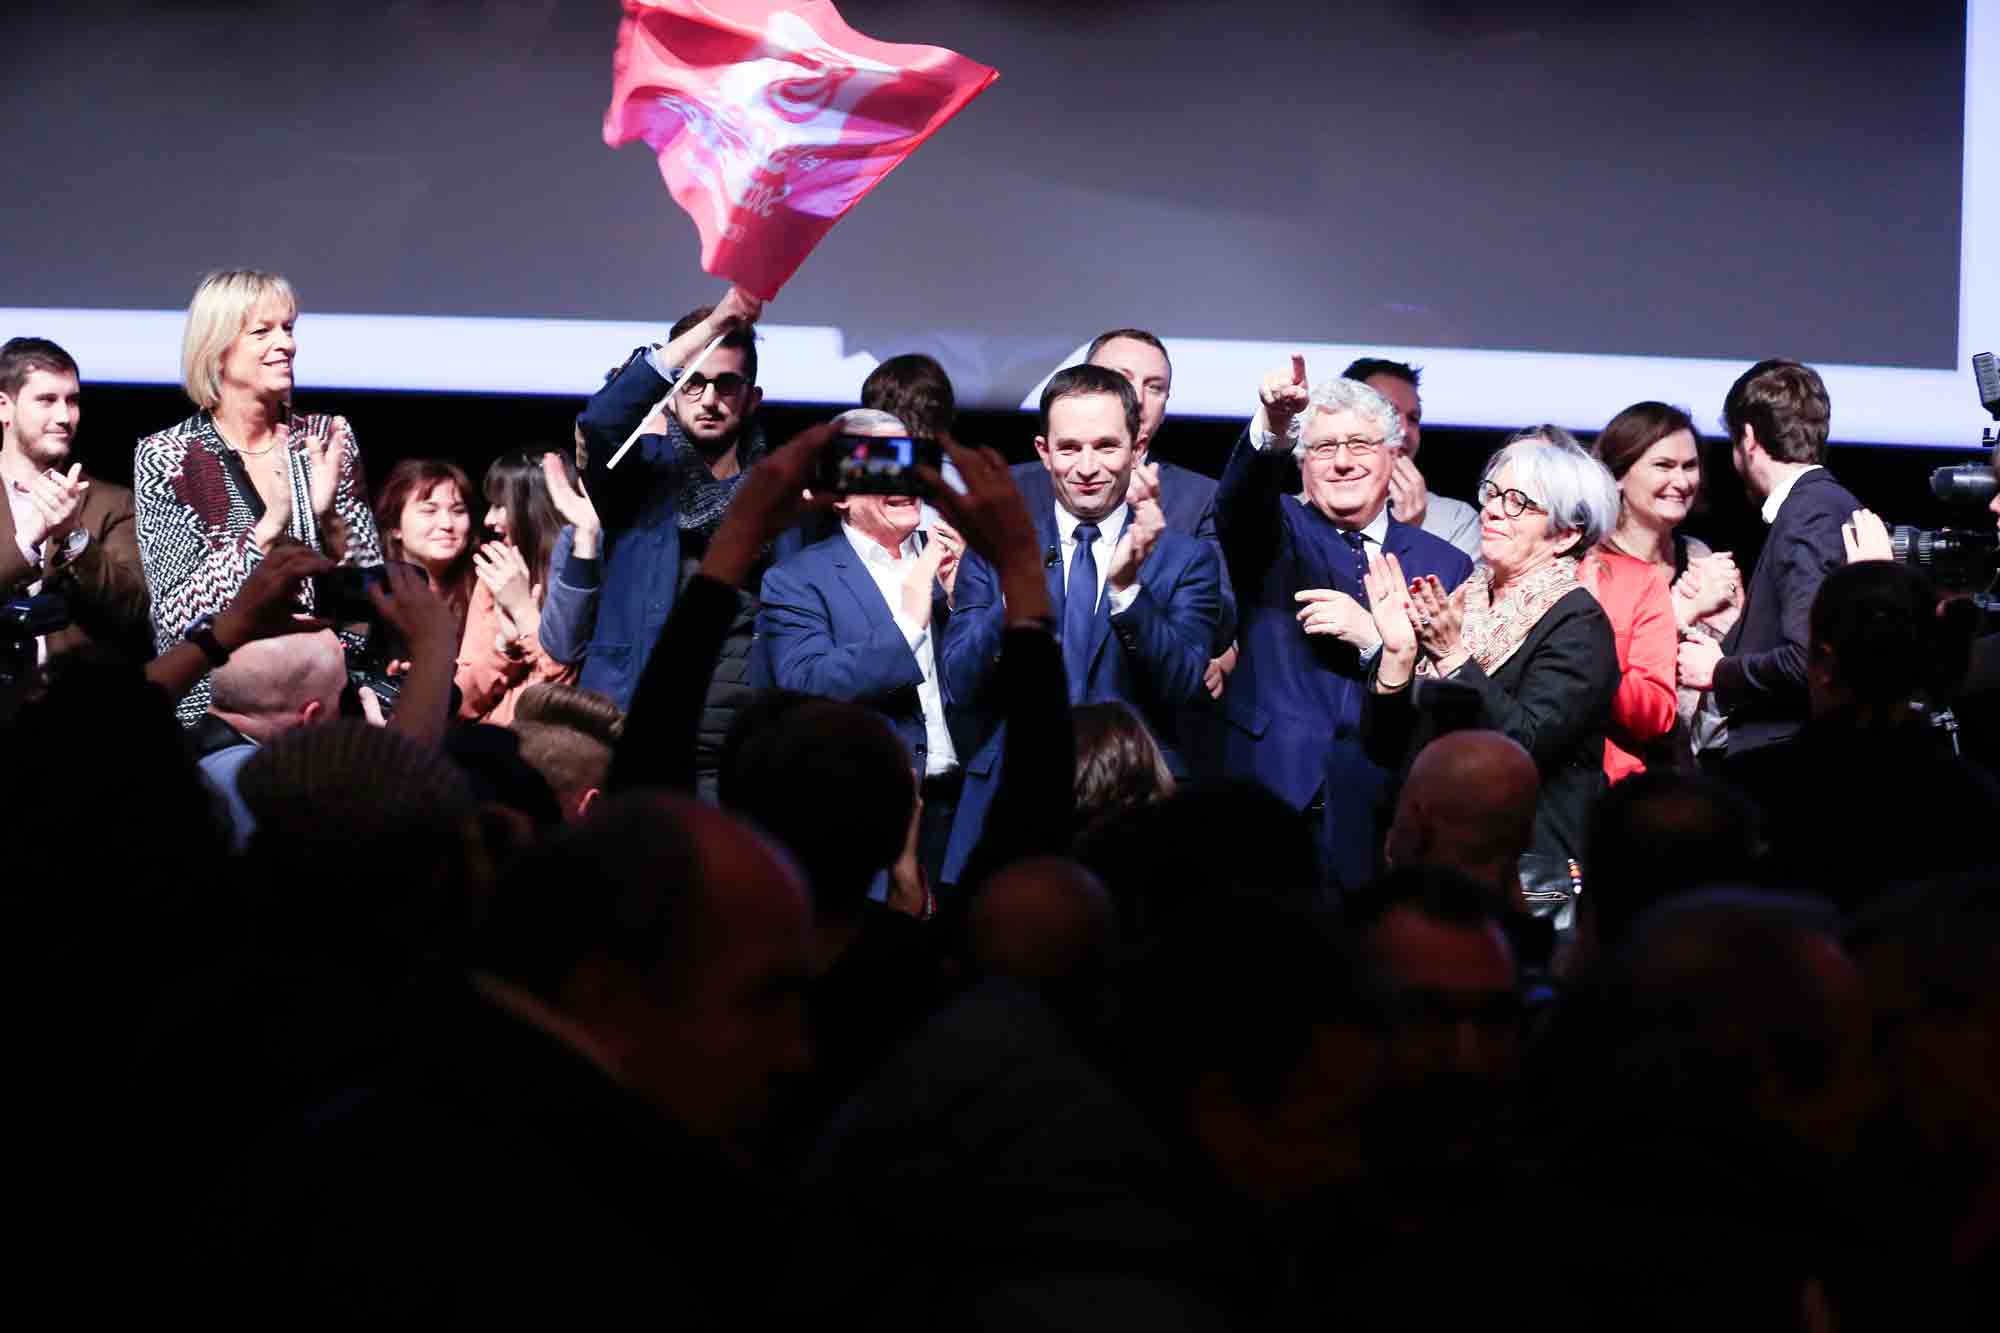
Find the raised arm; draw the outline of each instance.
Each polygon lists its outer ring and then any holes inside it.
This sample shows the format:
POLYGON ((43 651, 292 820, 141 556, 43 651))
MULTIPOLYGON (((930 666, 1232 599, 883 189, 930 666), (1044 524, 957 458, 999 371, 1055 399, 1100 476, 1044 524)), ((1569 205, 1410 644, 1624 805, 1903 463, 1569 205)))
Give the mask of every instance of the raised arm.
POLYGON ((653 472, 667 461, 663 455, 637 444, 613 469, 610 465, 626 441, 668 393, 679 372, 714 339, 742 325, 752 324, 761 312, 763 302, 732 286, 708 317, 662 347, 638 349, 604 386, 594 393, 576 420, 579 467, 586 489, 606 529, 613 532, 630 526, 648 491, 653 472))
POLYGON ((689 791, 695 785, 695 747, 708 687, 719 653, 736 614, 738 592, 756 569, 765 548, 810 509, 830 508, 830 495, 805 499, 804 490, 824 446, 834 437, 830 424, 810 427, 747 473, 698 571, 677 599, 635 692, 606 784, 612 791, 646 787, 689 791))

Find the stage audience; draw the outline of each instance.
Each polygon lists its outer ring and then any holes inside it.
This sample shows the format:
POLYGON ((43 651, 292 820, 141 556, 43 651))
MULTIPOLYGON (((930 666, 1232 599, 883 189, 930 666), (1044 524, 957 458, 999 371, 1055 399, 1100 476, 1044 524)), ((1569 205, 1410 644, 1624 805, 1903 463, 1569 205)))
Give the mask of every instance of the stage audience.
POLYGON ((1736 469, 1770 529, 1750 579, 1742 615, 1720 646, 1705 637, 1684 639, 1677 656, 1682 687, 1713 690, 1728 723, 1727 763, 1797 734, 1809 714, 1807 670, 1811 609, 1821 581, 1846 560, 1842 528, 1861 505, 1823 465, 1830 423, 1830 400, 1819 374, 1798 362, 1766 359, 1743 373, 1732 385, 1722 410, 1736 469))
POLYGON ((1991 831, 2000 825, 2000 787, 1987 772, 1953 752, 1950 734, 1931 725, 1930 710, 1947 704, 1963 678, 1977 614, 1963 598, 1940 603, 1927 577, 1903 564, 1872 560, 1836 568, 1820 585, 1810 612, 1807 665, 1809 720, 1796 735, 1731 761, 1730 774, 1767 814, 1772 879, 1852 908, 1890 883, 1981 865, 1991 859, 1991 831), (1826 781, 1834 771, 1866 774, 1856 786, 1826 781))
MULTIPOLYGON (((1857 511, 1829 573, 1821 538, 1850 516, 1824 471, 1825 389, 1796 362, 1761 362, 1724 407, 1740 469, 1774 524, 1746 601, 1732 562, 1681 537, 1700 479, 1692 422, 1656 402, 1619 413, 1589 454, 1551 425, 1510 440, 1480 484, 1478 566, 1418 525, 1450 509, 1414 473, 1422 410, 1413 367, 1366 361, 1314 389, 1301 360, 1267 377, 1211 507, 1247 600, 1235 671, 1218 662, 1226 583, 1201 529, 1202 485, 1149 461, 1173 375, 1158 339, 1118 329, 1047 387, 1033 473, 951 440, 952 386, 929 357, 884 362, 853 411, 767 450, 757 420, 755 300, 735 291, 619 370, 579 416, 581 478, 559 453, 507 455, 486 471, 488 546, 474 554, 469 480, 450 462, 392 468, 372 517, 346 423, 291 413, 291 289, 268 274, 205 281, 187 322, 191 421, 141 442, 134 506, 159 653, 73 653, 0 729, 0 911, 23 1123, 22 1208, 58 1239, 25 1261, 115 1313, 186 1304, 219 1321, 355 1326, 609 1322, 648 1308, 689 1327, 1351 1328, 1982 1327, 1993 1322, 2000 1188, 1994 1097, 2000 788, 1933 719, 1958 693, 1974 614, 1892 555, 1885 525, 1857 511), (357 669, 313 582, 388 553, 367 617, 405 663, 386 725, 335 716, 357 669), (908 499, 809 492, 838 433, 936 435, 953 466, 908 499), (1233 771, 1270 783, 1190 777, 1188 711, 1223 684, 1233 771), (1711 656, 1741 788, 1684 767, 1711 656), (1581 892, 1573 932, 1532 914, 1550 878, 1581 892), (630 703, 520 669, 495 632, 564 681, 598 672, 630 703), (1678 627, 1679 701, 1659 641, 1678 627)), ((75 364, 50 343, 0 348, 8 595, 59 585, 85 605, 118 538, 115 490, 73 471, 75 364)))
POLYGON ((0 640, 0 717, 4 717, 69 660, 145 661, 152 655, 147 586, 135 539, 133 492, 85 473, 73 454, 81 417, 82 395, 78 365, 64 349, 45 338, 12 338, 0 347, 0 484, 8 499, 0 509, 0 602, 32 597, 45 611, 29 621, 48 625, 35 635, 0 640))
MULTIPOLYGON (((138 442, 134 463, 137 540, 148 582, 155 643, 161 653, 209 626, 256 566, 280 540, 294 540, 342 564, 380 564, 382 550, 353 431, 343 416, 294 413, 297 299, 288 281, 276 274, 234 269, 208 274, 193 293, 183 337, 181 378, 196 415, 138 442)), ((194 726, 207 708, 208 686, 204 678, 181 698, 176 710, 184 725, 194 726)))
POLYGON ((1376 357, 1360 357, 1342 372, 1343 378, 1364 383, 1387 399, 1402 418, 1404 446, 1393 467, 1390 482, 1390 510, 1397 521, 1419 527, 1477 559, 1480 536, 1479 510, 1460 499, 1432 495, 1416 463, 1421 441, 1422 406, 1420 390, 1421 368, 1409 364, 1376 357))
POLYGON ((564 819, 573 822, 585 816, 605 791, 613 751, 623 731, 623 714, 607 697, 570 685, 542 682, 527 685, 520 694, 510 727, 519 739, 519 755, 545 779, 561 806, 564 819))
MULTIPOLYGON (((1170 768, 1186 772, 1178 747, 1178 718, 1203 692, 1202 680, 1221 610, 1219 561, 1210 545, 1166 528, 1151 467, 1138 461, 1139 402, 1128 381, 1114 372, 1085 364, 1060 371, 1043 390, 1036 448, 1050 474, 1053 499, 1031 511, 1038 548, 1045 553, 1048 598, 1061 598, 1060 640, 1071 705, 1116 700, 1133 705, 1161 743, 1170 768)), ((992 720, 995 654, 1006 626, 1019 616, 991 562, 976 552, 961 562, 940 657, 947 697, 977 716, 964 790, 942 878, 957 883, 1000 780, 1006 729, 992 720)))
POLYGON ((483 526, 494 536, 473 551, 473 569, 477 580, 468 609, 456 680, 461 695, 460 718, 503 726, 512 719, 520 693, 536 682, 575 683, 577 670, 545 653, 539 635, 543 600, 548 596, 554 551, 563 523, 552 499, 541 455, 517 451, 502 455, 488 468, 483 486, 487 509, 483 526))
POLYGON ((396 464, 384 479, 374 508, 386 558, 414 565, 425 571, 433 591, 447 602, 462 625, 466 619, 478 582, 472 533, 472 485, 463 470, 450 462, 428 459, 405 459, 396 464))
POLYGON ((1076 740, 1075 782, 1078 826, 1080 834, 1099 821, 1172 796, 1177 786, 1160 748, 1137 713, 1126 703, 1110 701, 1076 706, 1070 712, 1076 740))
POLYGON ((1711 692, 1678 685, 1675 640, 1668 643, 1664 675, 1676 689, 1676 729, 1653 739, 1655 679, 1660 673, 1656 632, 1640 634, 1641 610, 1648 630, 1658 623, 1657 599, 1634 565, 1650 566, 1671 588, 1672 627, 1680 635, 1720 643, 1735 622, 1742 605, 1741 576, 1729 552, 1717 552, 1679 529, 1701 501, 1704 482, 1699 439, 1691 417, 1682 409, 1649 400, 1629 407, 1614 416, 1593 441, 1593 452, 1619 485, 1619 519, 1596 550, 1617 596, 1605 605, 1619 634, 1621 671, 1632 672, 1634 647, 1640 647, 1641 675, 1621 682, 1606 752, 1606 775, 1613 782, 1648 765, 1678 766, 1693 756, 1708 755, 1719 763, 1726 743, 1726 725, 1711 692))
POLYGON ((543 653, 553 661, 580 668, 594 629, 601 576, 602 525, 570 458, 552 449, 540 456, 548 498, 563 523, 550 558, 550 572, 537 631, 543 653))
MULTIPOLYGON (((762 400, 753 327, 763 302, 732 286, 718 306, 694 309, 675 323, 664 346, 639 349, 591 399, 577 418, 578 462, 589 497, 603 524, 603 556, 597 608, 579 682, 629 709, 663 625, 703 560, 735 495, 768 451, 757 410, 762 400), (647 430, 659 408, 664 432, 647 430)), ((733 593, 737 609, 708 682, 708 699, 700 727, 696 769, 700 794, 713 800, 721 745, 732 718, 768 680, 768 664, 752 657, 762 570, 800 547, 800 535, 789 526, 773 533, 733 593)))
POLYGON ((1615 517, 1615 491, 1608 474, 1565 431, 1546 425, 1519 435, 1490 460, 1478 492, 1482 507, 1482 563, 1457 593, 1432 574, 1408 581, 1395 553, 1369 554, 1368 605, 1382 643, 1362 717, 1370 751, 1379 763, 1399 766, 1433 735, 1462 726, 1492 727, 1520 743, 1534 758, 1542 780, 1532 848, 1538 855, 1580 861, 1589 806, 1604 786, 1603 745, 1619 674, 1612 629, 1600 605, 1576 578, 1577 561, 1610 529, 1615 517))
POLYGON ((1218 524, 1232 579, 1242 598, 1242 655, 1223 700, 1210 768, 1231 778, 1259 781, 1301 813, 1319 846, 1326 880, 1355 888, 1376 873, 1390 773, 1364 751, 1359 731, 1366 677, 1381 645, 1363 590, 1366 562, 1376 551, 1396 554, 1413 574, 1436 574, 1449 590, 1470 572, 1470 562, 1447 542, 1390 517, 1388 495, 1404 426, 1392 404, 1367 386, 1341 378, 1310 387, 1303 356, 1294 356, 1290 367, 1264 376, 1256 415, 1229 459, 1217 497, 1218 524), (1283 489, 1292 475, 1303 479, 1296 496, 1283 489))
MULTIPOLYGON (((834 499, 840 530, 775 565, 765 573, 757 626, 776 687, 866 704, 892 724, 921 782, 920 860, 933 880, 942 870, 964 780, 958 747, 971 743, 973 721, 947 699, 938 665, 938 645, 946 629, 962 544, 948 525, 923 528, 920 497, 913 494, 851 494, 834 499)), ((906 435, 906 424, 883 412, 858 408, 833 419, 840 434, 881 438, 906 435)))

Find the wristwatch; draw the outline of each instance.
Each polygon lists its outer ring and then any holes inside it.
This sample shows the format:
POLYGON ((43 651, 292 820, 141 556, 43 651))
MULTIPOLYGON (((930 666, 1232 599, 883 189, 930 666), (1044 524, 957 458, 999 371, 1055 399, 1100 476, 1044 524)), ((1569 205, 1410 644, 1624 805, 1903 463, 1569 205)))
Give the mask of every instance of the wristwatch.
POLYGON ((213 667, 220 667, 229 660, 230 652, 214 634, 213 627, 215 615, 211 613, 200 617, 191 623, 184 632, 183 639, 194 644, 200 648, 213 667))

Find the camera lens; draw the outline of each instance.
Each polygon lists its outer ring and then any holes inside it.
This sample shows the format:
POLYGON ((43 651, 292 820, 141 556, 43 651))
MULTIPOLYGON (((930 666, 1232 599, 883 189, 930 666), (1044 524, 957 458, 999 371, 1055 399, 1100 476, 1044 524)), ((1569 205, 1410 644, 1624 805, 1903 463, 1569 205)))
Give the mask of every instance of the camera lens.
POLYGON ((1935 496, 1944 503, 1956 505, 1986 505, 2000 489, 2000 482, 1996 482, 1992 467, 1985 463, 1970 463, 1939 468, 1932 473, 1931 484, 1935 496))

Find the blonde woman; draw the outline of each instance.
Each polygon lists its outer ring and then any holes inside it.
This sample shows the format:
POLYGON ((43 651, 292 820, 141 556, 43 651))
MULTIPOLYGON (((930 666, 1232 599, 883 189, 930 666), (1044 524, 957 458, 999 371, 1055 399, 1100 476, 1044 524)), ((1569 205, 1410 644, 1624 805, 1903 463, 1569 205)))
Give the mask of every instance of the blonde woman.
MULTIPOLYGON (((222 659, 206 627, 275 544, 290 539, 343 563, 373 565, 382 559, 353 432, 341 416, 293 414, 296 296, 283 276, 237 269, 210 274, 199 284, 190 305, 183 343, 183 384, 197 412, 179 425, 139 440, 134 461, 138 544, 150 587, 155 642, 162 653, 187 638, 203 646, 217 666, 222 659)), ((178 705, 182 722, 192 725, 207 708, 209 688, 205 678, 178 705)))

